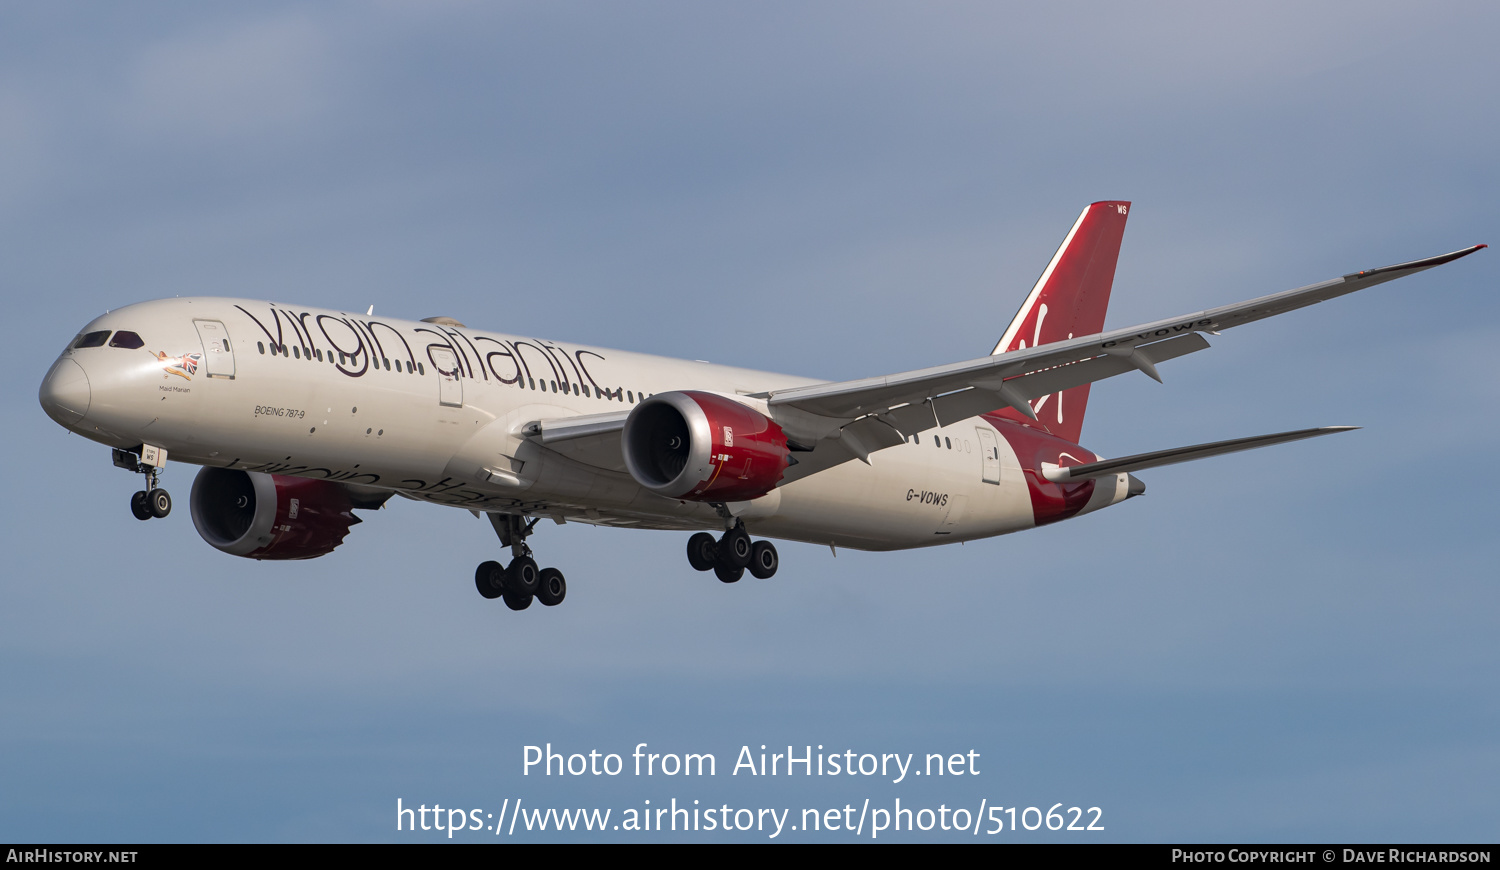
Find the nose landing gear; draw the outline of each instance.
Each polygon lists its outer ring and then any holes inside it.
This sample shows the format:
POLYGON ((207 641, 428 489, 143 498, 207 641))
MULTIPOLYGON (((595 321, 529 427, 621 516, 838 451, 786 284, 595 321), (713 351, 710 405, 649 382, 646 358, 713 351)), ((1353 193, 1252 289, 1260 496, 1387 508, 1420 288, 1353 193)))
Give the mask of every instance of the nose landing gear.
POLYGON ((146 489, 136 492, 131 498, 131 512, 139 521, 166 517, 171 511, 172 503, 170 495, 158 486, 160 473, 165 464, 166 450, 143 444, 140 459, 131 451, 116 449, 112 451, 113 464, 132 472, 144 474, 146 481, 146 489))
POLYGON ((746 570, 759 579, 767 579, 775 574, 779 565, 779 559, 774 545, 767 541, 753 542, 741 521, 737 520, 717 541, 711 534, 704 532, 696 533, 688 541, 687 554, 690 565, 697 571, 712 571, 721 582, 734 583, 741 579, 746 570))
POLYGON ((512 560, 508 568, 495 561, 486 561, 477 567, 475 581, 477 590, 486 599, 502 598, 511 610, 523 610, 529 607, 534 599, 546 606, 556 606, 566 598, 566 582, 562 572, 554 568, 539 569, 531 550, 525 543, 538 520, 515 515, 490 513, 488 516, 503 545, 512 548, 512 560))

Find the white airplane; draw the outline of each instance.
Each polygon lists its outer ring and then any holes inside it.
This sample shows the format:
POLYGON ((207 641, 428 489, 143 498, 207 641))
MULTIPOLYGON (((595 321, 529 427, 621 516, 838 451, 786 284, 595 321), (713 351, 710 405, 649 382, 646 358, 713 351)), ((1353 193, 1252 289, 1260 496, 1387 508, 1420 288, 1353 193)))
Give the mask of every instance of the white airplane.
POLYGON ((118 308, 88 323, 54 363, 39 389, 42 407, 61 426, 113 448, 114 464, 145 475, 146 487, 131 498, 138 519, 167 516, 172 499, 157 483, 167 458, 202 466, 191 489, 190 514, 201 537, 225 553, 257 559, 306 559, 328 554, 344 540, 360 509, 379 508, 394 494, 485 514, 511 556, 508 567, 487 560, 475 571, 478 591, 515 609, 561 603, 567 590, 561 571, 539 568, 526 542, 541 519, 689 532, 688 562, 727 583, 776 573, 775 546, 752 535, 868 550, 906 549, 991 537, 1068 519, 1123 501, 1145 491, 1133 471, 1347 430, 1345 426, 1308 429, 1106 459, 1078 445, 1091 382, 1136 370, 1160 381, 1158 364, 1208 347, 1209 335, 1457 260, 1486 246, 1349 275, 1258 299, 1108 332, 1102 329, 1129 203, 1111 201, 1086 207, 989 356, 893 375, 837 383, 469 329, 447 316, 408 321, 261 301, 214 298, 165 299, 118 308))

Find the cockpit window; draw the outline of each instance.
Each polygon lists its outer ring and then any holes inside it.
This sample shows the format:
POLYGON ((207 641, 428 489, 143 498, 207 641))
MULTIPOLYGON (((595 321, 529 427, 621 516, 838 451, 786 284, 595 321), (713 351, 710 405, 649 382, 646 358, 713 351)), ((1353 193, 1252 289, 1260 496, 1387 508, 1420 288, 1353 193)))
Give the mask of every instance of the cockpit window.
POLYGON ((74 348, 85 348, 102 346, 110 334, 110 330, 103 330, 85 334, 79 337, 72 346, 74 348))
POLYGON ((142 339, 135 333, 130 331, 118 331, 110 341, 108 346, 117 348, 134 349, 143 347, 144 343, 142 339))

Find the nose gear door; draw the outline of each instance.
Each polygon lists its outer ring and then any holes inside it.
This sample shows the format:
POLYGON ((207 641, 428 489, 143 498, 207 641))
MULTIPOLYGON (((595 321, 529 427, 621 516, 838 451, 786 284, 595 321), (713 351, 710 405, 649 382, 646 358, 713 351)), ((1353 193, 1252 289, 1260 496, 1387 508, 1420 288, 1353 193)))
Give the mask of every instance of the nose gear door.
POLYGON ((204 351, 204 359, 207 376, 231 379, 235 378, 235 363, 230 339, 222 322, 214 320, 194 320, 204 351))

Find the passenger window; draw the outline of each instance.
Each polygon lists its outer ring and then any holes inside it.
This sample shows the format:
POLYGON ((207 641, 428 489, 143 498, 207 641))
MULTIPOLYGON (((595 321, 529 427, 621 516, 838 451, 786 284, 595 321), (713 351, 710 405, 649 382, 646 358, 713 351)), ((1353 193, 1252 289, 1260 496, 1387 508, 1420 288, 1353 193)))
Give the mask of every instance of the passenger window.
POLYGON ((135 349, 143 347, 144 342, 136 333, 128 331, 120 331, 115 333, 114 337, 108 342, 110 347, 129 349, 135 349))
POLYGON ((315 349, 315 353, 317 361, 322 362, 323 360, 323 355, 321 349, 315 349))
POLYGON ((391 368, 388 358, 382 358, 383 365, 385 370, 389 371, 391 368))
POLYGON ((85 348, 103 346, 110 333, 109 329, 85 334, 78 338, 72 346, 74 348, 85 348))
POLYGON ((587 385, 582 385, 581 388, 583 396, 588 397, 590 396, 590 392, 587 385))
POLYGON ((424 375, 425 373, 423 366, 423 364, 419 362, 417 365, 417 370, 419 375, 424 375))
POLYGON ((263 355, 267 352, 263 342, 257 341, 257 346, 260 354, 263 355))
POLYGON ((627 391, 627 401, 631 403, 635 402, 633 391, 627 391))
POLYGON ((293 348, 293 354, 294 358, 300 359, 300 348, 295 346, 293 348))
POLYGON ((944 440, 947 449, 952 450, 952 443, 950 438, 945 437, 944 440))

